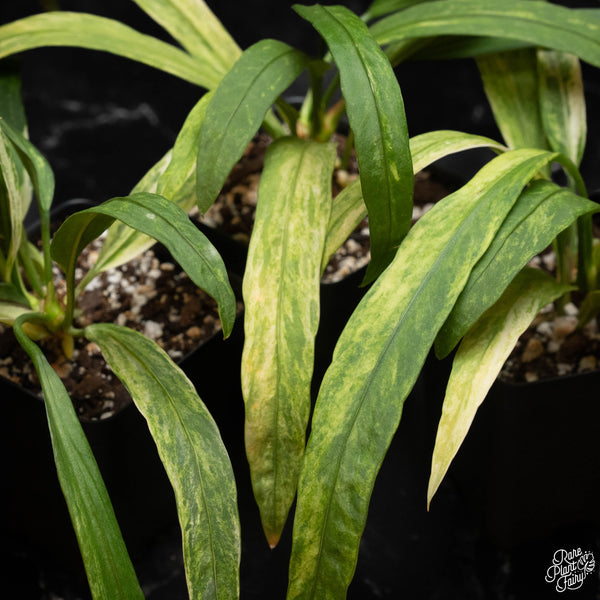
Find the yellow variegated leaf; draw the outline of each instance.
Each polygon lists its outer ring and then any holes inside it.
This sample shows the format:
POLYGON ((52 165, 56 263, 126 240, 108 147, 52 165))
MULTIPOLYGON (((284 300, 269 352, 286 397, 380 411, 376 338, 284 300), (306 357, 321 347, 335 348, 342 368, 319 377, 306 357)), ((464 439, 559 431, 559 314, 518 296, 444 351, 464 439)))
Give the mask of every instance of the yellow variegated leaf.
POLYGON ((333 145, 305 141, 295 138, 282 138, 269 146, 259 187, 255 226, 251 238, 243 288, 245 307, 245 342, 242 360, 242 385, 246 408, 246 446, 254 490, 268 543, 273 546, 278 542, 296 491, 298 473, 303 456, 310 405, 310 391, 314 358, 314 341, 318 325, 321 266, 320 262, 331 205, 331 179, 336 153, 333 145))
POLYGON ((496 304, 489 309, 465 336, 456 354, 446 392, 433 455, 428 494, 428 505, 438 488, 467 433, 476 413, 520 336, 527 328, 541 308, 567 291, 570 287, 562 285, 541 270, 525 268, 513 281, 496 304))

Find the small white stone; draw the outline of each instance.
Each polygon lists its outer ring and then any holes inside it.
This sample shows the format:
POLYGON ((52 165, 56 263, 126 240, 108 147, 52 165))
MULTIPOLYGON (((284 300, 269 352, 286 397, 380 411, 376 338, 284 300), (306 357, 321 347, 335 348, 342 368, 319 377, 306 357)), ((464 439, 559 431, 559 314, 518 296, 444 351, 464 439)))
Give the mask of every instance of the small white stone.
POLYGON ((158 323, 154 321, 149 320, 144 323, 143 333, 147 337, 151 339, 155 340, 161 337, 163 333, 163 327, 158 323))

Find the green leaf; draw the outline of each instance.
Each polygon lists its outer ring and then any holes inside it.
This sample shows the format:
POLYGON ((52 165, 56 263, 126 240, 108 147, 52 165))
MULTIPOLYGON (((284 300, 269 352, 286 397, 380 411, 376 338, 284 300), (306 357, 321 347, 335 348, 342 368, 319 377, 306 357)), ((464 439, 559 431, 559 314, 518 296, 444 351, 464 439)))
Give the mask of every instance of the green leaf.
POLYGON ((4 119, 16 130, 22 132, 26 131, 27 125, 25 113, 21 98, 21 83, 19 75, 19 69, 17 65, 12 64, 8 61, 3 61, 0 65, 0 117, 4 119))
POLYGON ((232 168, 241 157, 252 137, 258 130, 270 107, 281 93, 291 84, 308 64, 308 58, 302 53, 281 42, 267 39, 259 42, 247 49, 221 82, 208 106, 206 116, 200 131, 197 162, 198 207, 204 213, 212 204, 232 168))
POLYGON ((203 61, 208 63, 219 72, 223 74, 230 69, 241 53, 238 46, 203 0, 134 0, 136 4, 162 26, 192 55, 203 61))
POLYGON ((54 175, 48 162, 29 140, 28 140, 8 123, 5 119, 0 118, 0 128, 7 139, 12 143, 22 162, 33 184, 35 192, 39 202, 40 212, 48 212, 51 206, 54 194, 54 175))
POLYGON ((183 540, 184 561, 190 598, 208 600, 238 598, 239 592, 240 533, 235 482, 230 462, 216 425, 191 383, 180 369, 159 346, 138 332, 112 324, 95 324, 85 328, 85 336, 99 346, 108 363, 127 388, 137 407, 146 419, 168 476, 174 489, 183 540))
POLYGON ((511 148, 548 148, 544 131, 538 98, 538 84, 536 51, 533 47, 514 51, 483 55, 476 60, 488 99, 492 108, 495 119, 506 143, 511 148))
POLYGON ((579 61, 574 55, 550 51, 538 50, 539 92, 540 109, 545 133, 552 149, 565 155, 579 167, 584 151, 587 132, 585 102, 581 69, 579 61))
POLYGON ((514 347, 519 337, 527 328, 540 309, 569 290, 569 286, 559 284, 549 275, 538 269, 526 268, 518 274, 497 303, 486 312, 464 338, 456 354, 446 392, 433 455, 428 494, 428 506, 465 437, 479 407, 514 347))
POLYGON ((534 45, 573 53, 583 60, 600 68, 600 20, 593 11, 571 9, 538 0, 497 0, 493 2, 482 2, 478 0, 438 0, 418 5, 384 18, 370 28, 379 43, 384 45, 412 38, 446 35, 461 35, 492 36, 523 41, 534 45))
MULTIPOLYGON (((413 137, 409 141, 413 164, 413 170, 415 174, 440 158, 461 151, 483 147, 487 147, 497 151, 506 151, 506 147, 488 138, 454 131, 443 130, 430 132, 413 137)), ((347 186, 333 201, 326 242, 322 263, 323 271, 332 255, 345 241, 358 224, 367 216, 367 210, 363 199, 360 180, 356 180, 347 186)))
POLYGON ((413 5, 415 5, 428 0, 374 0, 368 9, 366 14, 369 19, 381 17, 388 14, 405 9, 413 5))
POLYGON ((519 273, 529 260, 549 246, 555 237, 582 215, 599 212, 600 206, 550 182, 538 180, 523 192, 501 227, 492 243, 472 271, 468 281, 436 340, 436 355, 441 358, 449 354, 463 336, 485 311, 497 301, 513 278, 519 273))
MULTIPOLYGON (((186 119, 178 135, 172 150, 153 166, 133 189, 132 193, 146 192, 157 193, 177 204, 188 213, 196 204, 195 180, 196 176, 196 158, 199 130, 206 113, 206 108, 213 93, 209 92, 196 104, 186 119)), ((98 274, 108 269, 120 266, 151 247, 156 241, 151 238, 117 220, 109 229, 96 262, 77 288, 82 289, 98 274)))
POLYGON ((17 300, 17 296, 13 294, 5 287, 7 284, 1 283, 0 294, 0 322, 10 326, 12 326, 15 320, 20 316, 26 313, 32 314, 32 310, 21 301, 17 300))
POLYGON ((600 291, 598 290, 587 293, 581 305, 579 313, 579 326, 582 327, 594 317, 600 313, 600 291))
POLYGON ((32 315, 24 315, 15 322, 14 330, 18 341, 29 355, 35 366, 43 391, 55 462, 61 487, 66 500, 79 545, 94 600, 130 600, 144 597, 125 547, 108 495, 93 455, 67 392, 58 376, 51 367, 40 349, 23 333, 22 326, 32 319, 32 315))
POLYGON ((69 46, 104 51, 131 59, 161 70, 208 89, 216 88, 222 76, 210 63, 199 60, 176 47, 148 35, 142 34, 115 20, 89 14, 60 11, 55 11, 24 18, 0 27, 0 59, 27 50, 49 46, 69 46))
POLYGON ((0 226, 2 233, 0 240, 3 244, 4 256, 3 273, 0 274, 5 281, 10 281, 12 268, 15 263, 24 233, 23 222, 29 203, 25 195, 30 189, 26 184, 23 166, 10 140, 4 132, 4 128, 0 127, 0 212, 2 219, 0 226))
POLYGON ((25 307, 29 308, 29 300, 22 293, 17 287, 10 283, 0 282, 0 301, 21 304, 25 307))
POLYGON ((340 73, 341 90, 345 100, 349 122, 355 137, 355 146, 361 177, 362 194, 368 211, 371 240, 371 260, 365 276, 365 283, 374 280, 390 262, 410 226, 412 214, 413 175, 404 107, 399 85, 389 62, 363 22, 346 8, 338 6, 323 7, 316 5, 311 7, 294 6, 295 10, 304 18, 310 21, 326 41, 340 73))
POLYGON ((55 234, 52 244, 52 257, 65 270, 68 286, 72 289, 76 259, 85 246, 99 235, 116 219, 152 237, 166 246, 169 251, 194 282, 217 301, 225 338, 230 334, 235 319, 236 307, 235 297, 230 285, 225 266, 219 254, 209 241, 190 221, 186 213, 175 204, 158 195, 146 193, 138 193, 130 196, 113 198, 98 206, 78 212, 67 219, 55 234))
POLYGON ((312 428, 300 477, 290 572, 289 599, 320 599, 344 597, 355 567, 370 496, 376 475, 401 417, 403 404, 415 382, 438 331, 449 313, 471 270, 490 243, 525 184, 555 155, 544 151, 520 150, 500 155, 483 168, 467 185, 439 202, 415 224, 399 249, 391 265, 373 285, 350 318, 338 341, 332 361, 321 386, 312 422, 312 428))
POLYGON ((242 359, 242 386, 246 408, 245 438, 253 485, 266 537, 272 548, 277 544, 296 491, 298 475, 303 455, 310 407, 310 396, 314 357, 314 340, 318 328, 321 260, 331 205, 331 179, 336 156, 333 144, 310 142, 288 137, 279 139, 268 148, 259 187, 255 225, 252 234, 243 286, 245 309, 245 341, 242 359))

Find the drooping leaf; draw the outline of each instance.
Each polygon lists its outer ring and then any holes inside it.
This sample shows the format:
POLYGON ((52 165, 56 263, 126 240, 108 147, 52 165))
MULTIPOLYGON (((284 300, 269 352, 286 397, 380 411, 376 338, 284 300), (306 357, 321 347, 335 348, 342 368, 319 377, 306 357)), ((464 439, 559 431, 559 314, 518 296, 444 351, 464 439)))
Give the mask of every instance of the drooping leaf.
POLYGON ((203 62, 209 63, 214 69, 222 74, 229 70, 241 53, 238 46, 203 0, 134 0, 141 8, 168 31, 191 55, 195 56, 203 62))
POLYGON ((176 76, 210 90, 217 86, 222 76, 208 61, 201 61, 178 48, 151 36, 143 34, 115 20, 90 14, 61 11, 54 11, 28 17, 0 26, 0 58, 32 49, 50 46, 69 46, 104 51, 138 61, 176 76))
MULTIPOLYGON (((197 142, 200 126, 205 116, 207 105, 213 93, 209 92, 196 104, 186 119, 178 135, 173 148, 159 161, 153 166, 133 189, 131 193, 147 192, 159 194, 180 206, 188 213, 196 204, 196 193, 195 186, 197 142)), ((118 267, 142 253, 154 244, 155 240, 117 220, 109 229, 96 262, 78 287, 81 289, 98 274, 110 268, 118 267)))
POLYGON ((12 143, 22 162, 33 184, 35 192, 39 202, 40 211, 49 211, 54 195, 54 175, 48 162, 29 140, 26 139, 20 132, 15 129, 5 120, 0 117, 0 128, 7 139, 12 143))
POLYGON ((417 5, 384 18, 370 27, 379 44, 386 45, 406 39, 444 35, 462 35, 491 36, 522 41, 534 45, 573 53, 583 60, 595 66, 600 66, 600 20, 596 12, 582 9, 570 9, 550 3, 537 0, 498 0, 494 2, 482 2, 478 0, 437 0, 417 5))
POLYGON ((538 50, 537 55, 539 66, 539 101, 544 130, 552 150, 560 152, 569 158, 575 165, 579 166, 584 151, 587 132, 585 101, 580 63, 576 57, 570 54, 551 51, 538 50))
POLYGON ((507 145, 512 149, 533 147, 544 149, 548 148, 544 131, 538 98, 537 58, 535 47, 521 50, 483 55, 477 58, 477 63, 487 97, 492 108, 496 122, 507 145))
POLYGON ((18 341, 29 355, 36 369, 43 391, 55 462, 61 487, 66 500, 79 545, 94 600, 122 600, 143 599, 143 594, 138 582, 124 543, 105 487, 93 455, 67 392, 58 376, 49 364, 39 347, 24 334, 22 329, 33 316, 25 314, 15 322, 14 330, 18 341))
MULTIPOLYGON (((409 140, 414 172, 415 174, 437 160, 454 153, 475 148, 485 147, 498 151, 506 151, 506 147, 489 138, 453 131, 444 130, 430 132, 413 137, 409 140)), ((325 248, 322 263, 322 269, 324 270, 332 255, 345 241, 358 224, 367 216, 367 210, 363 199, 360 182, 357 180, 348 185, 333 201, 325 248)))
POLYGON ((400 247, 393 262, 367 293, 349 320, 338 341, 331 364, 325 375, 318 397, 300 479, 290 571, 289 599, 315 599, 344 597, 355 567, 370 496, 376 475, 401 417, 403 403, 414 384, 436 335, 467 279, 470 271, 492 240, 523 187, 554 154, 540 151, 520 150, 500 155, 483 168, 467 185, 438 203, 416 223, 400 247))
POLYGON ((251 238, 243 288, 245 307, 245 341, 242 359, 242 386, 246 408, 245 439, 254 490, 267 540, 272 547, 277 544, 295 495, 299 470, 303 455, 310 407, 310 395, 314 356, 314 340, 318 328, 321 260, 331 205, 331 179, 336 155, 335 146, 287 137, 276 141, 268 148, 259 187, 255 224, 251 238))
POLYGON ((230 171, 243 154, 252 137, 258 130, 270 107, 281 93, 291 84, 308 64, 308 58, 302 53, 279 41, 266 39, 259 42, 247 49, 221 82, 209 104, 206 116, 200 131, 197 160, 197 200, 200 211, 204 212, 211 206, 230 171))
POLYGON ((326 41, 340 74, 340 82, 350 125, 355 137, 355 148, 359 165, 362 193, 369 215, 371 242, 371 260, 365 276, 365 282, 374 280, 390 262, 410 226, 412 209, 413 176, 408 134, 401 91, 389 61, 371 35, 365 24, 345 7, 316 5, 311 7, 295 6, 295 10, 304 18, 310 21, 326 41))
POLYGON ((569 290, 569 286, 559 284, 549 275, 538 269, 525 268, 518 274, 502 296, 481 318, 463 339, 455 357, 446 392, 433 455, 428 494, 428 506, 465 437, 479 407, 514 347, 519 337, 527 328, 540 309, 569 290))
POLYGON ((23 166, 11 142, 4 132, 3 128, 0 128, 0 209, 2 217, 0 228, 2 234, 0 238, 3 248, 3 271, 0 275, 6 281, 11 281, 11 272, 14 264, 24 235, 23 222, 29 202, 24 198, 27 187, 25 183, 23 166))
POLYGON ((449 354, 463 336, 482 314, 498 300, 510 282, 533 257, 543 251, 559 233, 581 216, 599 211, 598 205, 550 182, 538 180, 524 191, 502 225, 494 240, 473 270, 453 309, 438 336, 435 347, 437 356, 443 357, 449 354))
POLYGON ((75 262, 82 249, 107 228, 115 218, 152 237, 166 246, 175 259, 194 282, 217 301, 225 338, 230 334, 235 318, 236 306, 235 297, 230 285, 225 265, 213 245, 190 221, 186 213, 175 204, 158 195, 138 192, 127 197, 113 198, 98 206, 78 212, 66 219, 54 236, 52 244, 52 257, 65 271, 69 290, 73 290, 75 262))
POLYGON ((215 423, 187 377, 159 346, 136 331, 112 324, 95 324, 85 328, 85 336, 99 346, 108 363, 127 388, 137 407, 146 419, 151 433, 174 490, 183 540, 184 561, 190 598, 206 600, 227 600, 239 597, 240 528, 237 510, 235 481, 229 458, 215 423))

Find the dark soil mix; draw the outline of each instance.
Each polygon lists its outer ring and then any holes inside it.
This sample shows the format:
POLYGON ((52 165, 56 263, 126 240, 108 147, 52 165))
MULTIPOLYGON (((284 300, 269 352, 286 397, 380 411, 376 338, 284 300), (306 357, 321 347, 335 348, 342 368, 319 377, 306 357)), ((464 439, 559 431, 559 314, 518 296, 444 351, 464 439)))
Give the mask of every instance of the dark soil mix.
MULTIPOLYGON (((153 250, 148 250, 141 256, 120 267, 103 273, 90 283, 79 299, 76 325, 82 328, 94 322, 113 322, 139 331, 155 341, 177 362, 204 341, 219 333, 221 326, 215 301, 195 285, 178 267, 168 260, 160 261, 153 250)), ((47 358, 64 383, 82 420, 95 420, 110 417, 131 401, 128 393, 106 364, 96 345, 78 337, 71 360, 67 359, 59 348, 50 341, 39 342, 47 358)), ((12 329, 0 327, 0 375, 8 378, 34 394, 42 396, 36 373, 28 357, 16 341, 12 329)), ((99 249, 99 242, 95 242, 84 251, 79 259, 78 272, 80 277, 87 270, 99 249)), ((57 296, 64 297, 64 282, 57 271, 57 296)))

